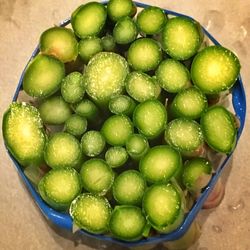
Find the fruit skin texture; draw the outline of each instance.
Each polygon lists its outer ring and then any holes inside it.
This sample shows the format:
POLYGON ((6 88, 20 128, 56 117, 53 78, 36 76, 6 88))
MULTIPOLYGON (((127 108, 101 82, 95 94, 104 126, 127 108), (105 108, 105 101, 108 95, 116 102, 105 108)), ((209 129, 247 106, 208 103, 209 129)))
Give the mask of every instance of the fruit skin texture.
POLYGON ((84 190, 88 190, 87 191, 100 196, 104 196, 109 191, 113 184, 115 175, 110 166, 104 160, 96 158, 92 158, 92 159, 85 161, 82 166, 80 171, 80 175, 82 183, 84 190))
POLYGON ((128 138, 134 131, 133 125, 131 121, 127 116, 123 115, 114 115, 110 117, 104 122, 104 123, 102 127, 101 132, 105 139, 107 143, 113 146, 121 146, 125 145, 128 138))
POLYGON ((88 125, 87 119, 76 114, 73 114, 73 115, 69 117, 70 118, 66 120, 64 128, 65 131, 75 136, 76 137, 81 136, 87 129, 87 123, 88 125))
POLYGON ((109 226, 111 233, 117 238, 126 241, 132 241, 139 240, 142 236, 143 231, 144 227, 146 224, 146 220, 140 208, 135 206, 129 205, 121 205, 115 207, 111 215, 109 226))
POLYGON ((117 204, 132 205, 136 205, 140 206, 142 201, 143 196, 147 186, 145 180, 139 171, 135 170, 128 170, 123 172, 115 179, 115 180, 112 187, 113 195, 114 199, 119 203, 117 204))
POLYGON ((157 34, 161 31, 165 24, 167 20, 167 17, 162 9, 158 7, 152 6, 151 6, 144 9, 138 14, 136 22, 138 27, 141 32, 148 35, 152 35, 157 34))
POLYGON ((204 136, 205 140, 209 146, 209 147, 218 152, 228 154, 232 152, 236 144, 237 136, 237 130, 233 116, 227 109, 222 106, 212 106, 202 115, 201 120, 201 126, 204 136), (225 130, 223 134, 221 131, 222 123, 224 125, 222 129, 225 129, 225 126, 227 126, 227 132, 230 133, 231 138, 230 139, 230 143, 227 139, 227 143, 225 145, 226 140, 225 135, 225 130), (208 120, 211 119, 214 124, 208 124, 206 120, 208 120), (213 135, 211 138, 211 132, 208 130, 213 130, 213 135), (219 113, 221 116, 223 112, 224 117, 219 117, 219 113), (219 143, 220 145, 218 145, 218 141, 219 143), (222 145, 223 141, 224 145, 222 145), (211 118, 208 117, 210 116, 211 118))
POLYGON ((49 124, 58 125, 62 124, 70 117, 72 112, 68 103, 64 101, 64 99, 60 96, 53 96, 46 99, 42 102, 38 108, 39 111, 42 119, 45 124, 49 124))
POLYGON ((41 180, 38 185, 38 190, 43 200, 55 209, 60 211, 64 211, 68 209, 72 201, 75 197, 81 193, 82 187, 80 178, 79 174, 75 169, 71 168, 60 168, 58 169, 54 169, 49 171, 41 180), (70 186, 70 190, 66 188, 64 186, 70 186), (50 189, 46 188, 46 185, 49 185, 50 189), (64 196, 60 195, 64 192, 64 196), (54 190, 50 190, 51 187, 54 190))
POLYGON ((196 54, 201 45, 203 38, 203 34, 198 23, 188 18, 184 17, 175 17, 168 20, 162 31, 162 45, 164 51, 174 59, 179 60, 186 60, 190 58, 196 54))
POLYGON ((111 215, 112 209, 107 199, 99 196, 88 193, 83 193, 73 200, 71 204, 69 212, 74 222, 78 227, 94 234, 98 234, 105 233, 108 229, 108 223, 111 215))
POLYGON ((160 101, 152 99, 151 100, 147 100, 139 104, 135 109, 133 115, 133 121, 134 125, 139 131, 142 134, 147 138, 149 139, 153 139, 160 135, 164 130, 166 126, 167 120, 167 113, 165 107, 160 101))
POLYGON ((24 166, 33 165, 37 166, 43 162, 43 152, 46 142, 46 137, 41 118, 39 113, 37 109, 29 104, 23 103, 13 102, 5 113, 3 117, 2 127, 2 131, 6 146, 11 153, 17 160, 21 164, 24 166), (29 145, 32 143, 36 143, 31 146, 29 145))
POLYGON ((100 38, 96 37, 87 37, 87 38, 80 40, 79 43, 78 47, 79 53, 80 58, 86 63, 96 54, 102 51, 103 51, 102 43, 100 38))
POLYGON ((184 89, 186 89, 190 84, 190 74, 188 70, 183 64, 176 60, 172 59, 167 59, 163 61, 162 61, 156 71, 156 77, 158 81, 160 86, 166 91, 170 93, 177 93, 184 89))
POLYGON ((40 98, 44 98, 50 96, 56 92, 60 87, 61 82, 65 75, 65 68, 63 63, 54 57, 45 55, 39 54, 29 63, 26 70, 24 74, 23 83, 23 88, 26 93, 30 96, 40 98))
POLYGON ((184 118, 177 118, 169 122, 165 131, 164 138, 167 143, 174 148, 179 151, 183 154, 187 154, 193 152, 203 145, 204 141, 204 136, 201 127, 199 123, 193 120, 184 118), (181 134, 183 136, 178 136, 181 134))
POLYGON ((175 118, 182 117, 189 119, 198 119, 204 113, 208 106, 207 98, 206 97, 198 88, 194 87, 190 87, 190 88, 184 90, 178 93, 175 97, 170 107, 171 113, 175 118))
POLYGON ((107 16, 107 12, 105 7, 103 4, 96 2, 90 2, 84 5, 80 5, 72 14, 71 19, 71 24, 76 35, 80 38, 84 38, 90 36, 95 36, 99 34, 102 30, 105 24, 107 16))
POLYGON ((116 24, 113 31, 113 35, 114 39, 117 44, 128 44, 134 41, 136 38, 138 34, 137 26, 136 25, 132 18, 128 17, 124 17, 120 19, 119 20, 116 24))
POLYGON ((161 48, 158 43, 154 40, 150 38, 140 38, 133 42, 129 48, 127 56, 127 59, 130 66, 135 70, 145 72, 156 69, 162 59, 162 53, 161 48))
POLYGON ((61 92, 62 96, 66 102, 74 104, 82 100, 85 93, 85 89, 84 78, 82 74, 78 72, 72 72, 69 74, 62 80, 61 85, 61 92))
POLYGON ((203 93, 208 94, 217 94, 228 89, 232 88, 236 81, 240 71, 241 66, 239 60, 235 54, 229 50, 221 46, 209 46, 204 49, 197 54, 194 59, 192 63, 191 70, 191 77, 193 82, 203 93))
POLYGON ((44 158, 48 166, 49 166, 54 169, 58 168, 75 167, 79 166, 83 158, 79 141, 73 136, 72 135, 65 132, 57 132, 59 133, 54 133, 49 139, 46 145, 44 153, 44 158))
POLYGON ((150 183, 165 183, 169 182, 172 177, 176 174, 181 167, 182 165, 182 159, 180 154, 178 151, 167 145, 160 145, 150 148, 148 151, 141 159, 139 165, 139 167, 140 171, 145 179, 150 183))
POLYGON ((181 201, 181 197, 179 192, 175 185, 169 183, 167 184, 162 183, 158 184, 155 184, 149 187, 146 191, 144 195, 142 204, 143 210, 147 217, 147 219, 150 223, 156 230, 172 225, 176 220, 182 208, 180 207, 182 206, 181 201), (161 206, 158 206, 160 202, 161 206))
POLYGON ((128 73, 129 73, 129 69, 127 61, 123 57, 118 54, 111 52, 101 52, 92 57, 87 66, 85 72, 85 76, 86 92, 94 101, 100 105, 107 105, 110 98, 115 95, 120 94, 124 91, 125 87, 125 79, 128 73))
POLYGON ((131 17, 135 15, 137 10, 135 5, 132 0, 109 0, 107 6, 107 10, 109 18, 114 22, 118 21, 119 19, 123 17, 129 16, 131 17), (113 12, 115 11, 116 13, 113 12))
POLYGON ((61 27, 53 27, 43 32, 40 38, 40 49, 42 53, 42 54, 49 55, 53 56, 60 60, 64 63, 68 62, 73 61, 77 58, 78 52, 78 43, 72 30, 67 28, 61 27))

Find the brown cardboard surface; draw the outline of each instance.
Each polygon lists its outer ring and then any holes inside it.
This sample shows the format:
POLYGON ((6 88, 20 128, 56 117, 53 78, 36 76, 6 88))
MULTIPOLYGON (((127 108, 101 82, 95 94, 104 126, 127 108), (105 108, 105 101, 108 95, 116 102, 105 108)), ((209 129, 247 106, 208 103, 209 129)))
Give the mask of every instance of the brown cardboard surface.
MULTIPOLYGON (((1 152, 0 177, 0 249, 6 250, 17 249, 53 250, 66 249, 121 249, 114 246, 108 246, 100 242, 83 238, 51 227, 43 216, 27 191, 5 151, 1 135, 0 152, 1 152)), ((2 114, 10 102, 22 70, 38 41, 39 36, 42 31, 67 17, 77 6, 86 1, 40 0, 35 1, 29 0, 0 0, 0 19, 1 23, 0 32, 0 112, 2 121, 2 114)), ((239 144, 235 152, 232 167, 226 169, 223 174, 223 180, 226 184, 226 192, 224 200, 216 210, 210 210, 202 211, 199 217, 202 227, 202 235, 199 241, 192 249, 207 250, 250 250, 250 191, 249 187, 250 177, 250 123, 249 116, 247 116, 245 129, 239 144)), ((190 15, 201 22, 222 44, 236 52, 241 60, 242 68, 241 72, 248 100, 250 100, 250 75, 249 71, 250 63, 250 52, 249 48, 250 40, 250 0, 178 0, 174 1, 154 0, 144 0, 145 3, 156 5, 190 15)), ((160 246, 154 249, 162 249, 160 246)))

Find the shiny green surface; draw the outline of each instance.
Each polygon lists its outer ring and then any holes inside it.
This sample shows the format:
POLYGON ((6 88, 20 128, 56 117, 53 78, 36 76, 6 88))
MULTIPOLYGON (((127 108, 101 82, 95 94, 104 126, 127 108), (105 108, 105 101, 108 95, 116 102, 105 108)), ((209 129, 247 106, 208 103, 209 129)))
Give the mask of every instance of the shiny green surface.
POLYGON ((86 193, 83 193, 76 198, 71 204, 70 209, 70 214, 73 218, 73 222, 80 228, 94 234, 99 234, 107 232, 112 209, 111 206, 106 198, 86 193))
POLYGON ((211 94, 215 94, 231 88, 234 84, 239 74, 240 68, 241 68, 239 60, 235 54, 231 51, 223 47, 219 46, 211 46, 204 49, 196 55, 192 64, 191 71, 192 80, 195 85, 201 89, 204 93, 211 94))
POLYGON ((95 158, 84 162, 81 168, 80 174, 82 183, 83 184, 83 188, 89 192, 100 195, 101 196, 105 195, 111 187, 113 183, 114 179, 114 173, 111 168, 104 160, 95 158))
POLYGON ((75 169, 71 168, 59 168, 57 169, 52 169, 43 177, 39 183, 38 188, 40 194, 45 201, 53 208, 57 210, 64 210, 68 209, 72 201, 81 193, 82 187, 79 174, 75 169))
POLYGON ((140 38, 133 42, 130 46, 127 55, 127 59, 130 66, 135 70, 145 72, 156 69, 162 59, 162 53, 161 48, 158 43, 154 40, 150 38, 140 38))
POLYGON ((46 137, 41 118, 38 110, 34 107, 26 103, 21 103, 13 102, 8 109, 4 114, 2 124, 2 131, 5 142, 8 149, 14 156, 20 164, 24 166, 33 165, 39 165, 43 160, 43 152, 46 142, 46 137))
POLYGON ((60 84, 62 80, 65 75, 65 69, 63 63, 57 59, 51 56, 43 55, 39 54, 30 62, 25 72, 23 80, 23 88, 26 93, 32 97, 43 98, 50 96, 56 92, 60 88, 60 84))
POLYGON ((201 119, 201 125, 204 136, 206 141, 209 145, 212 148, 216 151, 228 154, 234 149, 236 142, 236 125, 233 116, 227 109, 222 106, 214 106, 210 108, 204 113, 201 119))
POLYGON ((68 28, 62 27, 52 27, 43 32, 40 37, 40 44, 39 42, 41 52, 44 54, 53 56, 65 63, 68 62, 73 61, 77 58, 78 52, 78 43, 74 34, 72 30, 68 28))

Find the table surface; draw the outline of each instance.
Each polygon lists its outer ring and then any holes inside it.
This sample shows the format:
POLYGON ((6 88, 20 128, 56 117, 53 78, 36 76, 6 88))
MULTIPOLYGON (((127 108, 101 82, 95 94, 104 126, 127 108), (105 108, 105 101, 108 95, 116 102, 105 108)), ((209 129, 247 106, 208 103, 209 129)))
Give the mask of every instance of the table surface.
MULTIPOLYGON (((60 249, 118 249, 117 247, 107 246, 101 242, 82 238, 76 235, 72 237, 70 233, 58 229, 48 224, 46 220, 42 215, 23 184, 5 151, 1 134, 0 152, 1 156, 0 173, 0 223, 1 227, 0 238, 0 249, 6 250, 15 249, 55 250, 60 249)), ((2 25, 0 29, 0 118, 10 102, 21 73, 37 42, 42 31, 64 19, 79 5, 86 1, 41 0, 37 1, 25 0, 0 0, 0 20, 2 25)), ((249 187, 250 173, 248 166, 250 159, 250 133, 250 121, 248 115, 244 132, 235 152, 232 167, 227 168, 222 177, 226 185, 226 194, 222 203, 217 209, 202 211, 199 216, 199 220, 202 226, 202 235, 199 241, 192 249, 207 250, 250 250, 250 191, 249 187)), ((248 100, 249 102, 250 84, 249 62, 250 54, 248 47, 250 43, 250 0, 181 0, 177 1, 151 0, 145 0, 144 3, 156 5, 192 16, 211 32, 225 46, 236 52, 241 61, 242 68, 241 72, 248 100)), ((157 246, 158 250, 163 248, 157 246)))

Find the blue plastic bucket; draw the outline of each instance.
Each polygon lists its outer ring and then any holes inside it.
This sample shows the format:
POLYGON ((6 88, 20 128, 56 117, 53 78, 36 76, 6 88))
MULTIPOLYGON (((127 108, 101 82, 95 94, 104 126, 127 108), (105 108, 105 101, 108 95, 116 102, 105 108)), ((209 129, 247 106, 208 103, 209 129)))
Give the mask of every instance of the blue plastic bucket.
MULTIPOLYGON (((161 242, 175 240, 181 237, 188 229, 202 207, 204 203, 217 181, 223 170, 227 165, 232 155, 232 153, 225 158, 225 159, 218 168, 200 197, 195 203, 192 208, 186 216, 181 226, 176 230, 168 234, 161 234, 134 242, 127 242, 118 240, 106 235, 95 235, 82 230, 81 229, 82 234, 96 239, 118 244, 129 247, 141 246, 147 244, 156 244, 161 242)), ((31 183, 24 174, 23 169, 10 153, 8 152, 17 170, 38 206, 46 218, 54 224, 61 228, 63 228, 72 231, 73 223, 69 214, 56 211, 48 206, 41 198, 31 183)), ((232 103, 236 115, 240 121, 240 125, 237 136, 237 142, 238 142, 244 127, 246 112, 246 99, 243 85, 240 75, 235 85, 232 90, 232 103)), ((12 101, 16 101, 19 93, 22 87, 23 78, 25 70, 28 64, 39 52, 39 47, 37 47, 32 54, 27 64, 22 73, 12 101)), ((203 28, 204 33, 213 44, 220 45, 218 41, 206 30, 203 28)), ((192 19, 194 18, 185 15, 168 10, 164 10, 166 14, 174 16, 183 16, 192 19)), ((60 26, 66 26, 70 23, 70 19, 67 19, 60 23, 60 26)), ((136 6, 142 8, 149 7, 146 4, 135 2, 136 6)), ((105 5, 107 2, 103 2, 105 5)))

